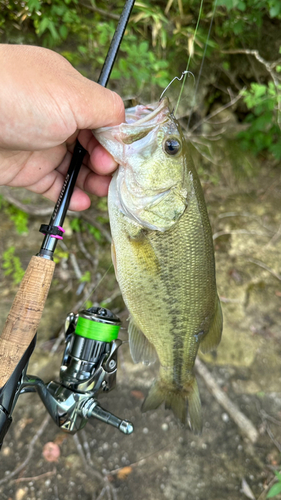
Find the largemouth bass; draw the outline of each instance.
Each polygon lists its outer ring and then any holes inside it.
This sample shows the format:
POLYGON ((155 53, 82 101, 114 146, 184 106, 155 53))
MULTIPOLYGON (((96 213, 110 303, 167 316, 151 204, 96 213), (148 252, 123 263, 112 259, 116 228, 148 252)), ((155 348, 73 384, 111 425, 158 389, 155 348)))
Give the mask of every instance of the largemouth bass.
POLYGON ((108 200, 110 221, 113 242, 112 253, 116 276, 125 302, 130 313, 129 334, 130 351, 134 362, 152 363, 158 357, 160 364, 159 377, 153 384, 143 405, 144 411, 158 407, 164 402, 184 424, 187 418, 187 405, 190 427, 199 432, 202 427, 201 406, 197 383, 194 374, 194 365, 199 346, 204 353, 215 348, 220 343, 222 328, 222 314, 216 287, 214 254, 211 229, 201 185, 191 157, 190 147, 169 107, 168 99, 154 105, 140 106, 126 110, 126 122, 118 126, 102 128, 94 131, 95 137, 112 155, 120 165, 110 184, 108 200))

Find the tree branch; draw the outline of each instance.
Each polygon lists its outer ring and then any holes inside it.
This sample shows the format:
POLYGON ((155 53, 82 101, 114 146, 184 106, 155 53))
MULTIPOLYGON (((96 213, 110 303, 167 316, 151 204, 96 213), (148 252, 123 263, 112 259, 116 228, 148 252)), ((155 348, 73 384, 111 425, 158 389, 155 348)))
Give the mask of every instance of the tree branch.
POLYGON ((96 7, 92 5, 86 4, 85 3, 80 1, 80 5, 94 12, 96 12, 102 15, 103 16, 108 17, 115 20, 119 20, 119 17, 121 17, 117 15, 102 9, 96 7))
MULTIPOLYGON (((238 49, 234 50, 231 50, 221 51, 222 53, 231 54, 245 54, 254 56, 266 69, 267 71, 270 75, 274 83, 274 84, 276 91, 277 97, 280 92, 280 83, 276 73, 272 69, 275 65, 276 67, 277 62, 270 63, 261 57, 258 51, 257 50, 243 49, 238 49)), ((281 129, 281 100, 277 99, 278 104, 277 107, 277 123, 280 129, 281 129)))
POLYGON ((252 423, 238 408, 228 397, 220 388, 211 374, 207 368, 202 361, 197 358, 195 364, 196 369, 199 374, 203 379, 208 388, 219 403, 223 407, 239 428, 242 434, 246 437, 254 444, 257 440, 259 435, 257 430, 252 423))

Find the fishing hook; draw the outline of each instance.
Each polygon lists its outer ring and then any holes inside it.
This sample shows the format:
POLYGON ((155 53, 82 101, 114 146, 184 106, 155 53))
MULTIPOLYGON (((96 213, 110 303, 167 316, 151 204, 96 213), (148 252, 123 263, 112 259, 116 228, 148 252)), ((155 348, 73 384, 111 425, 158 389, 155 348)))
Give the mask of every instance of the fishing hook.
POLYGON ((180 78, 176 76, 177 77, 174 77, 170 83, 169 83, 160 96, 159 101, 161 101, 163 96, 167 90, 175 80, 181 81, 186 74, 191 74, 195 81, 195 77, 194 74, 190 71, 187 70, 183 71, 181 76, 180 78))

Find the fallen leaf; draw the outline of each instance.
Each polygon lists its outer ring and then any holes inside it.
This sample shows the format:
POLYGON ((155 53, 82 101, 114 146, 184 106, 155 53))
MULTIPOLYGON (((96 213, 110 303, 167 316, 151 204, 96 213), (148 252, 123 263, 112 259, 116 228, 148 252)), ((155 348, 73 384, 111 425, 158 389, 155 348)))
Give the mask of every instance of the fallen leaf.
POLYGON ((57 435, 54 440, 54 443, 60 446, 68 437, 69 435, 66 433, 61 433, 57 435))
POLYGON ((117 474, 118 479, 123 480, 125 480, 127 477, 132 471, 132 467, 130 466, 126 466, 119 470, 117 474))
POLYGON ((132 390, 131 393, 131 395, 137 399, 141 400, 144 399, 144 395, 142 391, 136 390, 132 390))
POLYGON ((21 488, 17 490, 15 494, 15 500, 22 500, 25 496, 27 492, 26 488, 21 488))
POLYGON ((248 498, 251 500, 255 500, 255 496, 254 496, 252 491, 246 480, 243 477, 242 482, 242 487, 240 491, 248 498))
POLYGON ((52 442, 49 442, 44 445, 42 454, 46 461, 51 462, 57 462, 60 455, 60 449, 58 445, 56 443, 52 442))

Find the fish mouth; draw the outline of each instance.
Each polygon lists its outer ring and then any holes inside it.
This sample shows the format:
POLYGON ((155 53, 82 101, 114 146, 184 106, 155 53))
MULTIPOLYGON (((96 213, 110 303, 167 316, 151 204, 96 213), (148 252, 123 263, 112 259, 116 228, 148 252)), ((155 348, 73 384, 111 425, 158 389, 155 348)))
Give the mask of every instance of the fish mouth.
POLYGON ((159 102, 152 104, 146 106, 142 105, 135 106, 134 108, 128 108, 125 112, 125 123, 133 126, 137 126, 145 124, 148 122, 155 121, 155 118, 157 118, 157 123, 161 123, 162 121, 166 121, 167 116, 170 112, 168 99, 165 98, 159 102))
POLYGON ((96 130, 92 130, 93 134, 97 139, 112 155, 118 163, 121 163, 121 156, 123 152, 122 147, 123 148, 124 144, 130 144, 141 138, 146 136, 150 131, 166 122, 171 114, 169 107, 169 102, 167 98, 164 99, 156 103, 148 105, 139 105, 125 110, 125 121, 118 125, 106 127, 102 127, 96 130), (122 148, 120 150, 120 144, 122 148))

